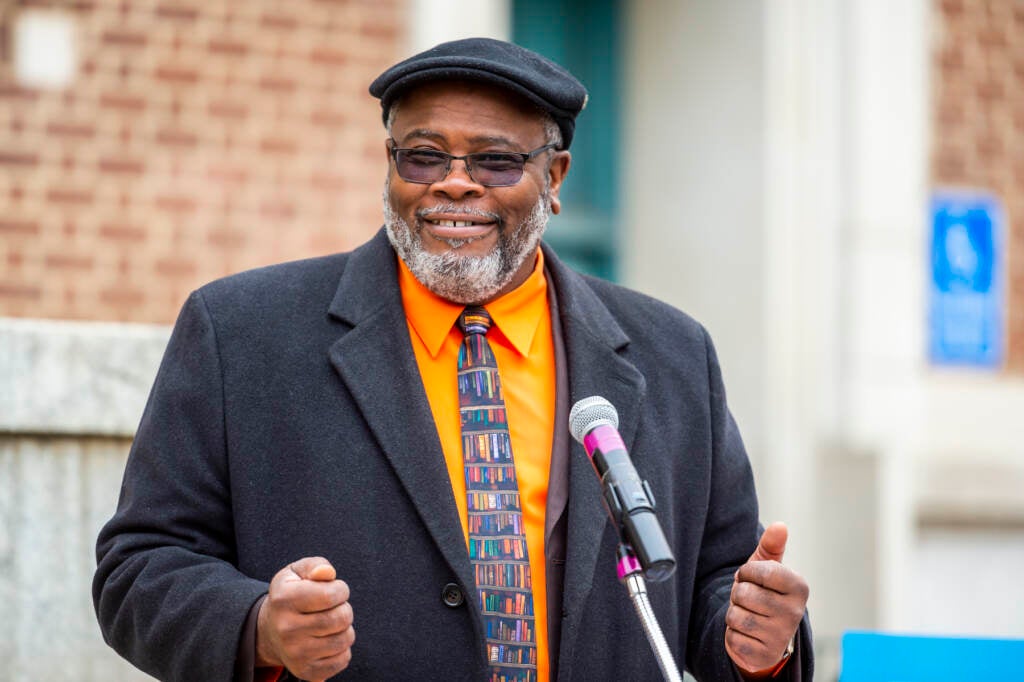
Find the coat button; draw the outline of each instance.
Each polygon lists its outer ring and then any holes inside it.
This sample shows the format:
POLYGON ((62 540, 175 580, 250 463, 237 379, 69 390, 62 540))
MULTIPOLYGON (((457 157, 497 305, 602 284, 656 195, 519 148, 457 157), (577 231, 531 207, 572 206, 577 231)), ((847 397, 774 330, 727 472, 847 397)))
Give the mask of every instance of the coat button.
POLYGON ((455 608, 460 606, 464 603, 465 599, 463 591, 457 583, 447 583, 442 590, 442 599, 445 605, 451 608, 455 608))

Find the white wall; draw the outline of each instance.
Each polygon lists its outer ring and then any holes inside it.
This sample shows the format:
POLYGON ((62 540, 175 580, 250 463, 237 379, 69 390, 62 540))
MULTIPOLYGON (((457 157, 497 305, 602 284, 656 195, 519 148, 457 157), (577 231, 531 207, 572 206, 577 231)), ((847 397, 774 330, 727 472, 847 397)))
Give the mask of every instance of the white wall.
POLYGON ((762 70, 763 12, 761 3, 655 0, 631 3, 626 12, 622 158, 622 220, 623 270, 625 283, 667 301, 690 313, 707 326, 720 354, 731 404, 752 453, 763 451, 764 407, 760 397, 766 374, 754 351, 764 343, 763 296, 763 221, 764 99, 762 70))
POLYGON ((441 42, 471 37, 490 37, 508 40, 511 33, 511 19, 510 0, 414 0, 410 3, 409 42, 409 55, 425 50, 441 42))
POLYGON ((790 561, 808 576, 823 678, 835 672, 838 637, 846 628, 921 629, 1024 636, 1019 619, 1002 613, 1007 604, 1024 604, 1024 587, 1011 571, 1024 541, 1024 446, 1020 445, 1024 381, 1004 375, 932 369, 926 359, 927 204, 929 181, 931 19, 928 0, 780 0, 771 4, 659 0, 628 5, 623 204, 627 283, 674 303, 706 323, 718 345, 734 410, 751 452, 766 522, 782 516, 791 525, 790 561), (1003 586, 1001 604, 982 585, 939 603, 948 610, 942 618, 921 607, 944 585, 957 585, 979 560, 986 580, 1003 586))

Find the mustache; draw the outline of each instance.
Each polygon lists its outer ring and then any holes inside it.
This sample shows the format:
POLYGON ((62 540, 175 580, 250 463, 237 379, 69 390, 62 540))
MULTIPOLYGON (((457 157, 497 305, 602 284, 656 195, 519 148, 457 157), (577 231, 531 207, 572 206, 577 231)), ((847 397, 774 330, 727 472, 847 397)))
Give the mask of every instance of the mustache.
POLYGON ((415 213, 416 217, 421 219, 433 214, 446 213, 455 213, 483 218, 500 223, 502 222, 502 218, 499 214, 471 207, 461 206, 455 203, 443 203, 431 207, 418 209, 415 213))

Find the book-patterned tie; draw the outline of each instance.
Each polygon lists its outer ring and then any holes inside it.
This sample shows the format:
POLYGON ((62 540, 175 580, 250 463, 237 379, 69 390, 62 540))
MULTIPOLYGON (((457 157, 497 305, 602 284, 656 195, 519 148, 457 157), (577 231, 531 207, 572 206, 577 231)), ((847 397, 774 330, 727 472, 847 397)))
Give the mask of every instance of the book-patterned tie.
POLYGON ((536 643, 531 576, 518 487, 511 448, 501 384, 496 361, 485 335, 492 324, 490 317, 483 307, 468 307, 460 317, 459 324, 465 336, 458 355, 458 381, 467 499, 470 560, 474 567, 479 599, 486 630, 487 657, 491 667, 488 678, 491 682, 536 681, 536 643))

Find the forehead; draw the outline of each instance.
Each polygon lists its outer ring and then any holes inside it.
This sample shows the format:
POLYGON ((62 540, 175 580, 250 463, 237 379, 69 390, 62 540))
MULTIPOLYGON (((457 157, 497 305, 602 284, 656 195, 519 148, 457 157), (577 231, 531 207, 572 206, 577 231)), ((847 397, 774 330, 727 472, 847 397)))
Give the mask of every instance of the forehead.
POLYGON ((397 139, 418 131, 433 131, 443 136, 496 137, 529 144, 542 138, 544 131, 544 115, 531 103, 517 94, 488 84, 463 81, 440 81, 423 84, 405 93, 395 106, 391 132, 397 139))

